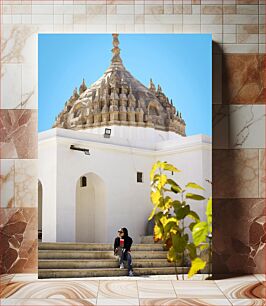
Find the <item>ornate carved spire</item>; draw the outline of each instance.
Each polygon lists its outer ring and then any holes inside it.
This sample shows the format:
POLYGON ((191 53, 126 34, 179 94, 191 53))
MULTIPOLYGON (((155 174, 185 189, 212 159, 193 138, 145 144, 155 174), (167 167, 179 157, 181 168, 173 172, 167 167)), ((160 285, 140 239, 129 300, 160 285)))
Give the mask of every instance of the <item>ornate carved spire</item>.
POLYGON ((154 84, 152 79, 150 79, 150 82, 149 87, 150 91, 154 92, 155 94, 156 90, 155 84, 154 84))
POLYGON ((83 81, 79 88, 79 94, 81 94, 86 91, 87 87, 85 81, 85 80, 83 77, 83 81))
POLYGON ((118 36, 120 34, 112 34, 113 38, 113 46, 114 48, 112 50, 113 55, 112 59, 112 63, 122 63, 121 57, 120 56, 120 52, 118 36))

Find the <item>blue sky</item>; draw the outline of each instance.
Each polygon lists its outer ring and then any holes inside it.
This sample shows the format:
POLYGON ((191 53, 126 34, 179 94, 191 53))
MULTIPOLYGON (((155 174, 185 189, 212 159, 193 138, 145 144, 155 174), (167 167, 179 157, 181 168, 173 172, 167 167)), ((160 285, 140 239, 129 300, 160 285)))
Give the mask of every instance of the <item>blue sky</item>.
MULTIPOLYGON (((212 53, 211 49, 212 41, 211 35, 206 34, 119 34, 121 57, 126 68, 131 74, 145 85, 148 86, 151 77, 156 85, 160 84, 164 92, 173 102, 186 122, 186 135, 200 134, 199 133, 211 135, 212 123, 211 119, 212 93, 212 53)), ((97 80, 109 66, 111 58, 112 40, 112 34, 39 34, 38 56, 39 110, 39 131, 50 129, 57 114, 63 109, 65 101, 71 96, 74 88, 80 86, 83 78, 85 78, 87 86, 97 80)))

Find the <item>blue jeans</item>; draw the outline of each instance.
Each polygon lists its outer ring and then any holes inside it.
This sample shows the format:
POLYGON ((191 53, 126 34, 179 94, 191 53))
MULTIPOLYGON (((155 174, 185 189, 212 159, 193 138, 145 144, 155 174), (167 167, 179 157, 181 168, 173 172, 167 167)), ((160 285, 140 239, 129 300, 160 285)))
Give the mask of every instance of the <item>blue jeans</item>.
POLYGON ((119 257, 119 264, 121 264, 124 262, 122 261, 127 261, 128 267, 128 271, 132 270, 132 259, 131 254, 124 249, 119 247, 118 249, 118 253, 117 253, 119 257))

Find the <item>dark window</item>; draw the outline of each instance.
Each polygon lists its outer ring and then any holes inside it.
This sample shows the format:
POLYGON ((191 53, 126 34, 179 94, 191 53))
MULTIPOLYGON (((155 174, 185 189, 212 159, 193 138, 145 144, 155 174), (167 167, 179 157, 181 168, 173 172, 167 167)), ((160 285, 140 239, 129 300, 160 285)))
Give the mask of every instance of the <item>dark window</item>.
POLYGON ((80 187, 86 187, 87 185, 87 180, 86 176, 82 176, 80 179, 80 187))
POLYGON ((141 172, 137 172, 137 181, 138 183, 142 183, 143 181, 143 173, 141 172))

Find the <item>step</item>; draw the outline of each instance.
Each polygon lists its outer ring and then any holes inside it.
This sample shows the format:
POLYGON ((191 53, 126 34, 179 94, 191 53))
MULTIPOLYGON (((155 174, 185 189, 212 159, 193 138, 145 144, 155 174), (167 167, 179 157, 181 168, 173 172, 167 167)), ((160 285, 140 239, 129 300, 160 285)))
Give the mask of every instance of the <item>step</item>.
MULTIPOLYGON (((49 259, 45 260, 41 259, 38 264, 39 269, 77 269, 100 268, 115 268, 119 267, 118 260, 116 259, 94 260, 96 259, 90 260, 66 260, 58 259, 60 260, 49 259)), ((165 259, 151 259, 153 260, 147 259, 133 259, 134 267, 139 268, 165 267, 171 267, 175 265, 169 262, 165 259)))
MULTIPOLYGON (((60 243, 62 242, 52 243, 42 242, 38 245, 39 250, 91 250, 102 251, 100 250, 107 251, 112 251, 113 249, 113 245, 111 244, 88 243, 60 243)), ((132 249, 132 251, 142 251, 159 250, 157 251, 163 250, 163 245, 161 244, 133 244, 132 249)))
POLYGON ((157 244, 162 244, 162 241, 156 242, 156 243, 154 242, 154 238, 151 234, 151 236, 142 236, 141 239, 141 244, 156 244, 159 245, 157 244))
MULTIPOLYGON (((126 276, 128 272, 127 273, 127 269, 111 268, 106 269, 77 269, 73 270, 69 269, 40 269, 38 275, 39 278, 69 278, 90 277, 103 277, 122 276, 126 276)), ((153 275, 161 275, 188 273, 188 268, 176 267, 178 268, 172 267, 164 267, 160 268, 159 267, 155 268, 134 268, 134 276, 153 275)))
MULTIPOLYGON (((113 253, 113 251, 85 251, 75 250, 71 252, 68 250, 39 250, 39 259, 112 259, 116 258, 113 253)), ((155 259, 153 258, 162 259, 166 259, 167 255, 167 251, 136 251, 132 252, 132 257, 136 259, 155 259)))

